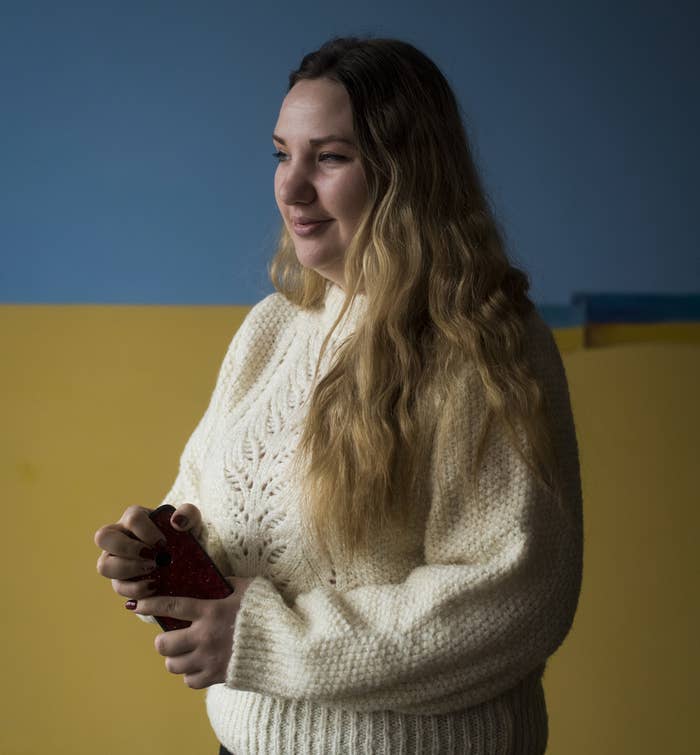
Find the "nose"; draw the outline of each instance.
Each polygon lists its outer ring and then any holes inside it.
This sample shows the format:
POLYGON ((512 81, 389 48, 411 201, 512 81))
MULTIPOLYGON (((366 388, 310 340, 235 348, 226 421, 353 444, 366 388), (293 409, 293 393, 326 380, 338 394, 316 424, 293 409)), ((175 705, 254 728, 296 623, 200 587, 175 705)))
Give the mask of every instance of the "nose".
POLYGON ((284 167, 282 176, 278 178, 278 194, 281 201, 286 204, 290 205, 298 203, 309 203, 314 200, 316 193, 313 183, 310 179, 307 169, 301 164, 293 165, 288 162, 284 167))

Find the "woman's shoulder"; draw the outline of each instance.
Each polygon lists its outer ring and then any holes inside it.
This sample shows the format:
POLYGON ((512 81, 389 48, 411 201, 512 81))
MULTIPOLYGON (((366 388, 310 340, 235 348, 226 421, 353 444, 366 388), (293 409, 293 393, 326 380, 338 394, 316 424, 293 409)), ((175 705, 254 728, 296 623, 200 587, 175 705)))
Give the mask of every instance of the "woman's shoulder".
POLYGON ((537 378, 549 382, 560 383, 564 374, 563 359, 552 330, 538 310, 534 308, 526 319, 525 342, 525 349, 528 360, 537 378))
POLYGON ((535 306, 525 318, 526 334, 526 338, 534 345, 556 345, 551 328, 536 307, 535 306))
POLYGON ((230 343, 220 371, 221 380, 235 396, 240 398, 269 368, 272 360, 279 360, 279 355, 286 350, 293 338, 294 324, 300 310, 280 294, 275 292, 263 298, 250 309, 235 332, 230 343))
POLYGON ((281 293, 275 292, 266 296, 255 304, 251 308, 244 318, 234 337, 234 341, 243 344, 260 346, 277 341, 298 316, 300 311, 298 307, 290 302, 281 293))
POLYGON ((284 296, 278 292, 273 292, 259 301, 251 308, 244 321, 247 327, 258 327, 265 328, 276 325, 282 325, 287 322, 294 319, 301 311, 299 307, 293 304, 284 296))
MULTIPOLYGON (((534 307, 522 320, 522 349, 527 360, 534 366, 535 362, 539 366, 543 367, 549 364, 556 364, 561 362, 561 356, 553 332, 538 310, 534 307)), ((464 379, 477 379, 479 374, 474 357, 471 356, 465 359, 461 373, 464 379)))
MULTIPOLYGON (((524 360, 532 376, 546 393, 559 392, 567 388, 566 374, 561 355, 553 332, 538 310, 534 308, 523 318, 522 350, 520 359, 524 360)), ((475 411, 482 411, 488 403, 487 395, 488 391, 482 372, 474 357, 469 357, 457 367, 449 387, 448 397, 457 401, 459 406, 464 402, 475 411)))

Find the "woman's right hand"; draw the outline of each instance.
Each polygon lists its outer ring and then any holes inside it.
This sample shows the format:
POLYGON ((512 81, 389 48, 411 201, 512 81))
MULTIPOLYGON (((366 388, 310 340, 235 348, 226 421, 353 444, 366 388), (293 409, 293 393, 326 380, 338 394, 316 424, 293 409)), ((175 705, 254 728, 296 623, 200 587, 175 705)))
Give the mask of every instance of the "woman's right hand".
MULTIPOLYGON (((159 546, 163 546, 165 542, 162 533, 149 517, 151 510, 137 506, 130 506, 124 513, 118 522, 104 526, 95 533, 94 542, 103 550, 97 561, 97 573, 111 580, 114 591, 124 597, 138 600, 154 593, 147 576, 156 568, 155 554, 159 546)), ((201 515, 198 508, 191 504, 183 504, 176 509, 171 518, 171 524, 176 530, 185 531, 190 530, 199 539, 202 527, 201 515)))

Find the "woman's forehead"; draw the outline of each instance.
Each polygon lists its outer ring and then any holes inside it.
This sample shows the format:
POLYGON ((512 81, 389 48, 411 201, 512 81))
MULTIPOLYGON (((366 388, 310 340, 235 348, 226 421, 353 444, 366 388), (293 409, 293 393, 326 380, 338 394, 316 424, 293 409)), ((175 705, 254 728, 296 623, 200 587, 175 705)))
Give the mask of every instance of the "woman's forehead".
POLYGON ((284 138, 281 128, 290 127, 296 130, 312 131, 314 126, 321 126, 325 129, 320 133, 311 135, 318 137, 330 133, 338 133, 348 136, 352 131, 352 111, 349 97, 343 86, 327 80, 299 81, 290 91, 284 99, 281 106, 277 126, 275 132, 284 138))

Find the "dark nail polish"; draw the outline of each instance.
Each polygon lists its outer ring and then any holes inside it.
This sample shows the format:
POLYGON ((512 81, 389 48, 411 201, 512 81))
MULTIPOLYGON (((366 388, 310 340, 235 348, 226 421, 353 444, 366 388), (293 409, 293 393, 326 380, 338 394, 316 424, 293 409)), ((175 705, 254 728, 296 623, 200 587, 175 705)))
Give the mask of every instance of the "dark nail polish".
POLYGON ((154 549, 157 551, 161 551, 167 549, 168 544, 166 540, 165 539, 161 539, 155 544, 154 549))
POLYGON ((151 560, 155 560, 155 551, 150 548, 145 547, 141 549, 139 554, 141 558, 151 560))
POLYGON ((136 609, 137 605, 137 601, 135 600, 127 600, 125 604, 125 608, 128 610, 132 610, 136 609))
POLYGON ((181 527, 185 527, 188 523, 188 518, 181 514, 177 514, 173 519, 173 521, 177 526, 181 527))

